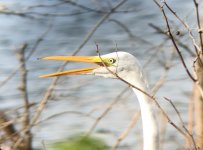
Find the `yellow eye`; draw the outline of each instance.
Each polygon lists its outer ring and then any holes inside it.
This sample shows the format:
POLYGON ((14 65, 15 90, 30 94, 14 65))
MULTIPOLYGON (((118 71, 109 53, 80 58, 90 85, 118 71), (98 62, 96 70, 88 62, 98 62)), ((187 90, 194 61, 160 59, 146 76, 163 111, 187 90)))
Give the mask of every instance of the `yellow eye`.
POLYGON ((107 61, 109 61, 109 63, 113 64, 117 61, 113 58, 111 58, 107 61))

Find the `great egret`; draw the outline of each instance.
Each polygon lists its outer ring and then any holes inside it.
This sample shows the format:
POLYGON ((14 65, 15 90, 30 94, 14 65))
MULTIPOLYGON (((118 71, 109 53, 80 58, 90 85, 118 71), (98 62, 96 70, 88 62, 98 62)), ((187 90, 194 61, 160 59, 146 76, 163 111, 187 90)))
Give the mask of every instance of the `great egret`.
POLYGON ((40 76, 41 77, 51 77, 64 75, 87 74, 92 74, 96 76, 101 76, 107 78, 117 78, 119 77, 124 80, 138 88, 142 90, 142 91, 132 87, 132 91, 133 90, 137 96, 140 105, 142 121, 143 133, 143 150, 159 150, 159 137, 158 128, 153 108, 152 100, 151 100, 141 91, 149 92, 146 80, 144 78, 142 69, 137 59, 132 55, 126 52, 114 52, 105 55, 97 56, 50 56, 42 58, 44 60, 54 60, 71 61, 80 62, 93 63, 98 65, 94 67, 78 69, 54 73, 40 76))

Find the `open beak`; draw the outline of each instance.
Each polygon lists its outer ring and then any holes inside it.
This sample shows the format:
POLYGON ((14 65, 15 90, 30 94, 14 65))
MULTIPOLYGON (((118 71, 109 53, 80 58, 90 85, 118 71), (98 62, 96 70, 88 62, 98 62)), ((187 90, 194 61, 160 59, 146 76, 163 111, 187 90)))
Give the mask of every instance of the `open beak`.
POLYGON ((94 70, 103 66, 104 66, 102 61, 100 57, 98 56, 50 56, 41 58, 43 60, 51 60, 66 61, 81 62, 97 64, 97 66, 92 67, 88 68, 84 68, 71 70, 61 72, 51 73, 53 74, 48 74, 40 76, 40 78, 52 77, 65 75, 69 75, 86 74, 91 74, 93 71, 94 70))

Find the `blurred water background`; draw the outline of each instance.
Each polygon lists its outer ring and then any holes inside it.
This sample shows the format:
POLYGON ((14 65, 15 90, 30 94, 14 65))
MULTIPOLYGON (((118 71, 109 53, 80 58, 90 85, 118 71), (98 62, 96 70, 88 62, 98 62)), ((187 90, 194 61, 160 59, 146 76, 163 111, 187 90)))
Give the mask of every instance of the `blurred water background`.
MULTIPOLYGON (((61 62, 49 62, 36 59, 44 56, 55 55, 72 55, 73 51, 79 46, 88 32, 93 28, 96 23, 104 14, 88 10, 69 4, 59 0, 31 0, 27 1, 17 0, 1 0, 0 5, 6 10, 11 10, 15 12, 26 12, 29 16, 21 16, 13 14, 0 14, 0 82, 3 82, 13 71, 19 67, 19 62, 16 56, 17 49, 24 43, 28 44, 26 51, 27 56, 40 36, 47 31, 47 34, 40 43, 33 54, 27 62, 29 99, 31 103, 40 101, 50 84, 52 79, 41 79, 37 76, 56 71, 61 62)), ((92 37, 77 55, 96 55, 96 49, 95 42, 98 43, 101 53, 104 54, 115 51, 117 43, 118 50, 130 52, 138 58, 143 66, 148 77, 150 86, 153 86, 163 74, 165 70, 161 62, 169 61, 172 67, 167 74, 166 82, 156 94, 160 103, 177 125, 180 125, 177 115, 171 105, 162 98, 167 96, 175 103, 186 124, 187 122, 188 103, 192 87, 192 83, 186 74, 178 57, 166 36, 159 33, 148 24, 155 25, 166 31, 165 23, 162 15, 159 9, 152 0, 129 0, 107 19, 97 30, 92 37), (130 34, 115 21, 118 21, 130 30, 130 34), (171 55, 174 55, 172 61, 170 61, 171 55)), ((104 110, 109 103, 113 101, 126 85, 119 81, 110 79, 105 79, 92 76, 71 76, 67 77, 61 77, 56 87, 46 108, 43 112, 40 121, 42 121, 51 115, 68 112, 41 123, 33 128, 34 138, 34 147, 42 147, 42 140, 46 143, 53 141, 62 139, 74 133, 90 131, 89 130, 95 121, 94 117, 99 116, 104 110)), ((127 126, 132 117, 135 112, 139 111, 139 105, 134 94, 129 90, 113 108, 108 115, 103 118, 94 131, 94 134, 98 134, 107 141, 109 145, 113 145, 118 137, 127 126)), ((20 82, 20 73, 18 73, 0 88, 0 109, 7 111, 11 109, 17 108, 23 105, 22 97, 18 89, 20 82)), ((196 27, 194 19, 193 5, 192 1, 179 0, 179 1, 172 0, 168 2, 173 8, 192 28, 196 27)), ((163 149, 180 149, 184 147, 184 139, 182 135, 177 133, 175 129, 168 124, 162 123, 166 128, 163 138, 163 149)), ((141 120, 139 120, 135 127, 120 145, 120 149, 140 149, 142 142, 141 120)), ((77 3, 92 9, 100 11, 107 11, 118 3, 118 0, 107 0, 103 1, 95 0, 78 0, 77 3)), ((168 11, 170 22, 173 26, 173 32, 179 32, 184 35, 186 32, 168 11)), ((191 55, 183 49, 181 49, 187 63, 190 69, 192 65, 191 55)), ((76 62, 67 65, 66 69, 70 69, 85 66, 76 62)), ((187 36, 179 36, 180 40, 190 44, 187 36)))

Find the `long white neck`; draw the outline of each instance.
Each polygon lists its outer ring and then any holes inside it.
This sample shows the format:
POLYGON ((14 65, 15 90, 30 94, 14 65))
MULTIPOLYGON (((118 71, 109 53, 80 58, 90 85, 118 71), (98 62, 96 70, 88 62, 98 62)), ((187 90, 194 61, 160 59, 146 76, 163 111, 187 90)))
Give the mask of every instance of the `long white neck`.
MULTIPOLYGON (((142 121, 143 133, 143 150, 158 150, 159 148, 159 136, 158 127, 153 109, 153 105, 152 100, 142 92, 134 88, 132 88, 136 95, 138 99, 140 105, 142 121)), ((142 78, 135 78, 135 75, 133 79, 131 77, 130 82, 133 86, 134 85, 139 88, 146 92, 148 92, 148 88, 147 88, 146 84, 142 78)))
POLYGON ((133 90, 135 93, 137 95, 140 106, 141 112, 142 121, 143 131, 143 150, 158 150, 159 148, 159 143, 158 126, 156 120, 155 115, 153 111, 152 104, 149 100, 146 95, 145 95, 141 92, 136 89, 133 88, 133 90))

